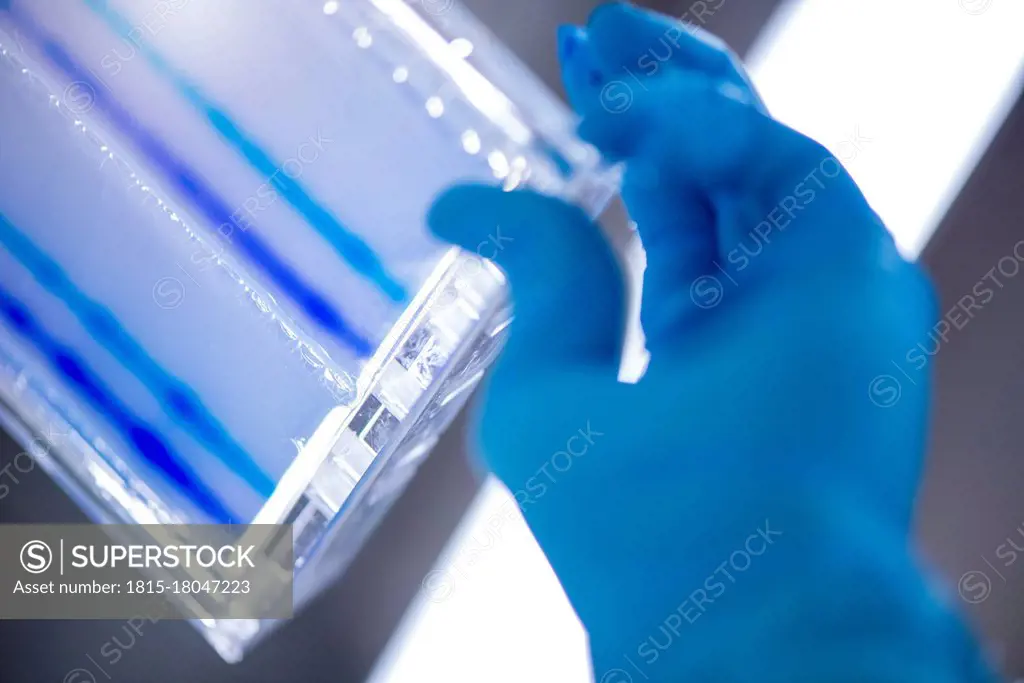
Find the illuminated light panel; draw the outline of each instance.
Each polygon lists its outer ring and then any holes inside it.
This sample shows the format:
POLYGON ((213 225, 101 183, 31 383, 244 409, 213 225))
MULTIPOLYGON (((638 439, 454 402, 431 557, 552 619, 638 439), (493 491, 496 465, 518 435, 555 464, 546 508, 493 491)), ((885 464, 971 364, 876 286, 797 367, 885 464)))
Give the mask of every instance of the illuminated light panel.
POLYGON ((512 495, 494 479, 487 480, 433 571, 426 576, 425 586, 386 650, 371 683, 398 683, 425 680, 486 681, 490 683, 521 683, 525 681, 558 681, 566 683, 590 682, 587 639, 552 571, 518 512, 512 495))
POLYGON ((1024 24, 1024 3, 911 0, 897 3, 881 0, 857 2, 795 2, 778 13, 750 54, 751 74, 772 115, 826 145, 845 162, 872 205, 886 223, 904 254, 915 257, 924 247, 1006 117, 1021 91, 1024 44, 1019 31, 1024 24), (859 138, 858 150, 851 146, 859 138))

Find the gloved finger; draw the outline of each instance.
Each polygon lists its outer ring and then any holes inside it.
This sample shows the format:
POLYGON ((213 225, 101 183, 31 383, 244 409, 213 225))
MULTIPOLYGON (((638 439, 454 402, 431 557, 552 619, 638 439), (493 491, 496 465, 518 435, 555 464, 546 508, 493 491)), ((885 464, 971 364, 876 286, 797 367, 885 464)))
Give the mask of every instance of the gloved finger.
POLYGON ((825 147, 763 114, 735 86, 692 73, 672 72, 652 82, 648 91, 637 97, 631 109, 618 114, 598 111, 586 117, 580 127, 580 135, 597 146, 608 157, 627 161, 628 166, 653 165, 665 189, 699 187, 712 202, 717 219, 719 258, 724 257, 766 219, 787 211, 794 221, 814 229, 780 231, 778 242, 787 248, 772 248, 773 258, 759 259, 759 263, 793 263, 782 255, 797 255, 804 263, 829 258, 862 256, 876 244, 884 229, 841 163, 825 147), (679 112, 685 112, 685 125, 680 125, 679 112))
MULTIPOLYGON (((765 111, 764 105, 738 59, 721 40, 701 28, 663 14, 624 3, 618 2, 599 6, 591 15, 586 28, 586 33, 603 66, 607 82, 642 90, 650 79, 665 73, 669 69, 691 70, 734 85, 760 110, 765 111)), ((604 85, 610 95, 616 86, 604 85)))
POLYGON ((437 236, 473 252, 499 230, 504 244, 492 258, 507 274, 516 314, 500 367, 525 373, 536 366, 583 364, 605 366, 612 377, 618 369, 625 317, 623 277, 615 257, 599 228, 578 208, 557 199, 526 190, 507 192, 495 187, 480 185, 461 185, 447 191, 433 204, 427 221, 437 236))
MULTIPOLYGON (((685 288, 698 277, 708 271, 717 252, 713 211, 699 188, 674 184, 669 187, 662 186, 653 167, 627 165, 622 188, 622 195, 630 216, 636 223, 647 254, 647 260, 641 317, 650 350, 655 351, 664 325, 672 325, 687 313, 697 313, 701 310, 693 305, 685 288)), ((561 55, 563 80, 570 98, 582 112, 601 96, 597 90, 603 77, 599 58, 585 30, 567 26, 561 34, 561 55)), ((607 112, 615 112, 620 93, 605 90, 607 112)))

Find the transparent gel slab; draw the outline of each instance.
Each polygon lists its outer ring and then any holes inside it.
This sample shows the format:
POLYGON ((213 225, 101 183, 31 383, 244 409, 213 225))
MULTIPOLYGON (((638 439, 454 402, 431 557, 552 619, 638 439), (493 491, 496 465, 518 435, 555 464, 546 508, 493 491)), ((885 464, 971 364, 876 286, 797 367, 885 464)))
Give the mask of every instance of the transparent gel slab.
MULTIPOLYGON (((474 179, 530 187, 571 200, 596 214, 615 189, 613 174, 572 134, 573 122, 565 107, 471 16, 451 0, 349 0, 325 2, 302 0, 0 0, 0 420, 95 521, 136 523, 293 522, 296 604, 300 606, 342 570, 454 414, 499 348, 509 316, 500 272, 481 254, 462 253, 432 239, 423 223, 431 199, 453 181, 474 179)), ((225 658, 236 661, 273 623, 208 620, 196 624, 225 658)))

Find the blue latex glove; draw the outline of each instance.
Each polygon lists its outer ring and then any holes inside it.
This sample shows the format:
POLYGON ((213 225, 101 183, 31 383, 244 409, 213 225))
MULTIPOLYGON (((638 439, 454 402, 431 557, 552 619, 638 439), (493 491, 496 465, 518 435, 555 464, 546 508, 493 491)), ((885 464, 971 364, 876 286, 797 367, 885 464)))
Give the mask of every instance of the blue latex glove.
POLYGON ((825 148, 770 118, 735 61, 719 45, 663 17, 618 4, 598 9, 585 29, 563 28, 560 38, 567 90, 582 119, 581 134, 627 168, 623 194, 649 255, 642 314, 652 363, 636 386, 616 382, 622 339, 623 277, 599 230, 575 207, 529 192, 468 185, 452 189, 438 200, 429 219, 437 235, 473 250, 499 224, 508 244, 496 257, 509 279, 517 310, 510 340, 488 384, 477 430, 486 465, 510 488, 590 636, 596 681, 894 682, 991 681, 979 650, 957 616, 924 577, 908 544, 911 510, 921 472, 929 390, 927 371, 897 389, 875 379, 928 335, 934 318, 932 292, 919 268, 901 259, 889 234, 842 166, 825 148))

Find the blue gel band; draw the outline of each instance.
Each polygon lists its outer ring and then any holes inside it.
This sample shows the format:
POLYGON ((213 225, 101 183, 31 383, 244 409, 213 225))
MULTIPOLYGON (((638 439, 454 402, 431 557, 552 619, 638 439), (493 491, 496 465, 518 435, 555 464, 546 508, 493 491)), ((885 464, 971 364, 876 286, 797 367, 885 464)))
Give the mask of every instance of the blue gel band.
POLYGON ((168 444, 156 433, 155 429, 133 414, 77 355, 73 350, 59 342, 40 326, 26 306, 0 287, 0 316, 44 356, 51 367, 81 393, 96 410, 104 414, 121 433, 124 439, 152 466, 160 471, 192 500, 201 509, 218 523, 232 523, 235 517, 181 460, 168 444))
MULTIPOLYGON (((356 272, 373 283, 394 302, 402 302, 408 297, 405 288, 387 272, 377 254, 361 239, 349 230, 298 182, 280 171, 281 166, 219 106, 210 100, 169 63, 159 52, 139 41, 133 41, 152 68, 172 83, 180 95, 204 115, 213 128, 255 169, 264 176, 279 193, 356 272)), ((104 0, 83 0, 90 9, 104 20, 111 29, 125 40, 131 40, 132 24, 104 0)))
MULTIPOLYGON (((214 225, 232 224, 232 210, 202 179, 200 175, 175 156, 159 138, 143 127, 91 75, 88 70, 80 67, 61 45, 51 38, 26 14, 8 3, 7 12, 22 31, 40 47, 48 59, 70 79, 90 89, 95 103, 152 164, 214 225)), ((374 345, 354 330, 350 323, 319 293, 306 283, 294 269, 282 261, 265 242, 249 230, 235 231, 239 248, 318 324, 360 357, 368 357, 373 353, 374 345)))
POLYGON ((40 285, 63 302, 92 336, 116 357, 118 361, 139 378, 173 416, 216 456, 264 496, 269 498, 275 487, 275 482, 255 463, 247 452, 233 439, 188 386, 164 370, 123 327, 110 311, 93 300, 77 288, 60 266, 23 234, 0 212, 0 244, 29 271, 40 285))

